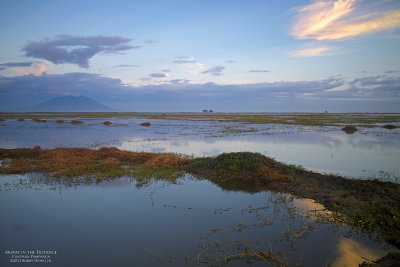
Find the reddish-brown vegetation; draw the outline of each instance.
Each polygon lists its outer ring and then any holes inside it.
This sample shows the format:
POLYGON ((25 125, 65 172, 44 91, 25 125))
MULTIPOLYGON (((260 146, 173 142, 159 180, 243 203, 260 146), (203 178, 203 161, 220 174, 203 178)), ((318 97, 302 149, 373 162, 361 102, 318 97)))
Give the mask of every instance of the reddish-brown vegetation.
POLYGON ((141 122, 140 126, 149 127, 151 124, 152 123, 146 122, 142 123, 141 122))
POLYGON ((21 122, 25 120, 22 118, 20 118, 16 121, 20 121, 21 122))
POLYGON ((109 121, 105 121, 105 122, 102 123, 107 126, 113 124, 109 121))
POLYGON ((277 182, 284 181, 286 176, 285 174, 280 171, 274 170, 273 170, 267 166, 263 166, 258 169, 257 176, 260 179, 264 180, 268 182, 277 182))
POLYGON ((46 120, 36 118, 31 119, 36 122, 46 123, 48 121, 46 120))
POLYGON ((71 148, 41 149, 38 145, 32 149, 0 149, 0 158, 6 158, 11 159, 10 165, 6 167, 0 167, 1 171, 7 173, 24 173, 34 171, 51 173, 55 176, 65 176, 70 177, 90 175, 95 175, 98 177, 108 177, 126 175, 127 168, 141 165, 154 167, 167 166, 177 166, 183 164, 186 160, 173 154, 158 154, 141 152, 141 153, 126 151, 122 151, 116 148, 102 148, 98 150, 94 150, 86 148, 71 148))
POLYGON ((73 120, 72 119, 71 124, 81 124, 84 122, 77 120, 73 120))
POLYGON ((66 121, 59 119, 61 120, 57 120, 56 123, 61 124, 62 124, 66 121))

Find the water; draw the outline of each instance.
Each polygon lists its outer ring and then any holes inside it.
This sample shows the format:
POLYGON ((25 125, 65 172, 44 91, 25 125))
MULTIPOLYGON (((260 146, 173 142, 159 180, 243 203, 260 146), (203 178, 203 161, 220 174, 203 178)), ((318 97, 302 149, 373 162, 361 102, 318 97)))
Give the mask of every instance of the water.
POLYGON ((315 127, 307 126, 266 124, 262 125, 248 125, 234 122, 175 120, 147 120, 140 118, 113 118, 111 127, 100 124, 106 119, 82 119, 83 125, 59 124, 54 123, 57 119, 50 120, 46 123, 39 123, 28 120, 21 122, 14 120, 7 120, 0 123, 0 147, 5 148, 32 147, 38 145, 44 148, 53 148, 61 146, 99 148, 103 146, 114 146, 120 149, 134 151, 181 153, 196 156, 213 156, 226 152, 232 152, 245 151, 258 152, 286 163, 300 165, 306 168, 326 173, 334 173, 349 177, 357 177, 372 178, 397 181, 400 176, 400 128, 389 130, 381 128, 362 128, 356 133, 349 135, 340 130, 341 127, 315 127), (138 124, 147 121, 151 122, 151 127, 143 127, 138 124))
MULTIPOLYGON (((176 184, 161 182, 155 182, 143 187, 137 187, 135 181, 128 178, 122 178, 97 184, 73 184, 69 186, 50 179, 40 180, 41 175, 9 175, 0 177, 0 209, 2 213, 0 221, 0 251, 9 250, 46 250, 56 251, 56 255, 51 256, 52 266, 196 266, 200 264, 206 266, 227 255, 243 253, 246 247, 254 251, 271 250, 285 262, 293 266, 300 262, 305 266, 325 266, 328 262, 335 266, 352 266, 363 261, 362 257, 374 259, 382 256, 394 248, 367 235, 355 232, 348 227, 334 225, 328 222, 317 222, 316 218, 324 218, 323 208, 309 200, 293 198, 286 194, 263 192, 254 194, 224 191, 208 181, 192 179, 189 175, 181 177, 176 184)), ((14 266, 14 263, 9 263, 10 257, 1 253, 0 266, 14 266)), ((246 260, 232 260, 229 266, 247 266, 246 260)), ((250 266, 265 266, 265 261, 256 261, 250 266)))
MULTIPOLYGON (((225 191, 206 180, 197 180, 188 175, 181 177, 176 184, 156 181, 141 187, 128 177, 93 184, 55 180, 42 174, 25 174, 0 176, 0 266, 28 265, 9 262, 12 257, 5 251, 56 251, 55 255, 50 255, 51 264, 34 264, 40 266, 213 266, 220 264, 224 257, 231 257, 230 266, 265 266, 265 262, 240 260, 233 256, 249 252, 267 251, 279 261, 295 266, 300 263, 304 266, 356 266, 363 261, 362 257, 374 260, 396 249, 373 236, 356 232, 348 227, 332 224, 327 218, 325 209, 311 200, 294 198, 287 194, 264 192, 254 194, 225 191)), ((289 125, 248 125, 234 122, 183 120, 148 120, 140 118, 82 119, 85 124, 73 125, 69 123, 57 124, 55 118, 45 123, 39 123, 28 120, 21 122, 10 119, 0 122, 0 148, 34 147, 38 145, 43 148, 68 147, 85 147, 97 149, 103 146, 114 146, 123 150, 157 152, 169 152, 200 156, 214 156, 224 152, 248 151, 261 153, 287 163, 299 165, 321 172, 336 173, 351 177, 361 177, 395 181, 400 175, 400 129, 362 128, 350 136, 336 127, 316 127, 289 125), (138 124, 148 121, 152 123, 150 127, 143 127, 138 124), (113 124, 107 127, 101 123, 109 119, 113 124)))

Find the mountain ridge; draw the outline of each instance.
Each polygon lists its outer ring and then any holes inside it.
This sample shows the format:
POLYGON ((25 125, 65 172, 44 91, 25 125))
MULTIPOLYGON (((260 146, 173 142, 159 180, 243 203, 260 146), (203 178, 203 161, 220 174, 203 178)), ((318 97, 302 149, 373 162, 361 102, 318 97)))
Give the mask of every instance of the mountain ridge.
POLYGON ((22 111, 39 112, 109 112, 116 111, 102 104, 97 102, 94 100, 82 95, 78 97, 71 95, 65 96, 56 97, 29 107, 22 108, 22 111))

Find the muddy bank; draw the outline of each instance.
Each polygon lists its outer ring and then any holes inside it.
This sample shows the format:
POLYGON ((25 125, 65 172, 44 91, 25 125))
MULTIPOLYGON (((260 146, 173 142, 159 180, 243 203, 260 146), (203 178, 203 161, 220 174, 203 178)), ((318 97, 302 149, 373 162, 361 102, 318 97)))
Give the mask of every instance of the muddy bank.
POLYGON ((36 172, 45 172, 57 177, 88 177, 100 180, 113 177, 130 176, 138 179, 145 178, 152 178, 166 179, 173 181, 184 172, 190 173, 199 179, 206 179, 211 181, 226 190, 243 191, 251 193, 268 190, 293 194, 297 196, 313 199, 325 205, 329 210, 334 211, 333 216, 337 220, 371 232, 377 232, 381 237, 400 248, 400 185, 389 182, 382 182, 375 180, 363 180, 349 179, 332 175, 324 175, 308 171, 296 166, 284 164, 257 153, 243 152, 222 154, 216 157, 202 158, 185 158, 172 154, 140 153, 119 150, 115 148, 103 148, 96 150, 81 148, 60 148, 47 150, 36 147, 32 149, 0 149, 0 173, 5 174, 36 172))

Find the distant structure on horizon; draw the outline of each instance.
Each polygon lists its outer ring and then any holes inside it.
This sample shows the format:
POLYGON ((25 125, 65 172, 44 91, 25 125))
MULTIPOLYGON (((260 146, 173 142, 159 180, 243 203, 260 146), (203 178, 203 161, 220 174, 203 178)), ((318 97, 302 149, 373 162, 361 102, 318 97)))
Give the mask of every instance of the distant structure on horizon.
POLYGON ((203 112, 206 113, 211 113, 215 111, 211 110, 204 109, 203 112))

